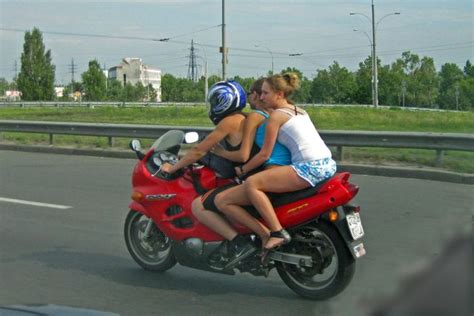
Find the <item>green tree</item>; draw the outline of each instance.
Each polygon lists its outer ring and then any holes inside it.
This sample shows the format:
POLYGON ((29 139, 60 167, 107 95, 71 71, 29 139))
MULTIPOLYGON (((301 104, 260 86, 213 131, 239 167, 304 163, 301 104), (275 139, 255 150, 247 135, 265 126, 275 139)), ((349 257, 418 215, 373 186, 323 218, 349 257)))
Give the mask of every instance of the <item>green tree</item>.
POLYGON ((442 66, 439 74, 440 78, 440 84, 438 102, 441 107, 447 109, 456 109, 456 91, 457 87, 460 83, 464 77, 464 73, 456 64, 452 63, 447 63, 442 66))
POLYGON ((418 71, 417 76, 418 85, 420 90, 418 94, 419 98, 418 101, 418 105, 421 106, 432 107, 437 99, 439 92, 439 78, 435 67, 433 58, 429 57, 422 57, 420 67, 418 71))
POLYGON ((166 102, 175 101, 176 88, 177 82, 176 83, 176 78, 171 74, 166 73, 162 76, 161 80, 162 96, 162 101, 166 102))
POLYGON ((150 84, 146 87, 147 91, 147 101, 156 101, 158 93, 153 87, 152 84, 150 84))
POLYGON ((328 70, 318 70, 318 73, 312 84, 311 91, 313 98, 322 103, 328 103, 332 104, 336 103, 343 104, 349 104, 354 102, 354 97, 356 90, 356 80, 353 74, 346 68, 340 66, 335 60, 332 65, 330 65, 328 70))
POLYGON ((464 73, 465 77, 460 84, 460 105, 461 109, 466 110, 470 110, 470 111, 474 110, 474 65, 467 59, 464 69, 464 73))
POLYGON ((42 100, 53 100, 55 94, 54 90, 55 72, 55 67, 52 63, 51 51, 49 50, 45 51, 45 47, 43 43, 42 33, 36 27, 30 32, 26 32, 24 38, 23 52, 21 56, 21 69, 17 79, 18 89, 21 91, 23 100, 31 101, 42 100))
POLYGON ((418 106, 418 94, 420 90, 419 82, 417 80, 417 75, 421 62, 419 56, 408 51, 402 53, 401 62, 404 72, 406 76, 406 103, 413 106, 418 106))
POLYGON ((388 65, 380 67, 379 93, 379 97, 380 103, 384 105, 395 106, 401 106, 403 103, 403 86, 407 81, 407 75, 404 73, 403 68, 401 61, 397 61, 388 66, 388 65))
POLYGON ((123 88, 121 97, 122 101, 127 102, 136 101, 137 96, 135 86, 130 83, 127 83, 123 88))
POLYGON ((359 104, 372 104, 372 59, 369 55, 363 62, 359 63, 359 68, 355 74, 356 89, 354 93, 354 101, 359 104))
POLYGON ((439 78, 434 64, 434 60, 430 57, 426 57, 421 58, 416 54, 407 51, 402 53, 402 57, 392 64, 392 68, 396 68, 397 72, 403 70, 404 77, 399 72, 396 76, 398 80, 402 79, 405 83, 406 91, 406 104, 421 107, 432 107, 437 99, 438 94, 439 78))
POLYGON ((147 94, 148 90, 147 89, 141 82, 137 82, 134 87, 135 89, 135 94, 134 92, 135 97, 133 101, 139 101, 141 102, 147 100, 147 94))
POLYGON ((85 100, 94 101, 102 101, 105 99, 106 95, 107 84, 105 75, 102 71, 99 62, 96 60, 91 60, 88 66, 88 70, 82 74, 84 97, 85 100))
POLYGON ((474 78, 474 65, 469 61, 471 60, 467 60, 464 68, 464 72, 465 76, 469 77, 474 78))
POLYGON ((4 96, 6 91, 9 89, 9 85, 8 81, 4 78, 0 78, 0 96, 4 96))
POLYGON ((115 80, 110 80, 108 81, 107 94, 107 100, 112 101, 123 101, 123 87, 121 83, 117 80, 113 79, 115 80))
MULTIPOLYGON (((396 105, 399 103, 400 93, 400 86, 401 78, 400 74, 403 74, 403 71, 398 71, 388 65, 381 65, 380 59, 377 59, 378 75, 378 79, 379 83, 378 88, 378 97, 380 105, 396 105)), ((359 63, 359 69, 354 73, 355 81, 355 88, 353 98, 356 104, 373 104, 373 97, 372 92, 373 88, 372 83, 372 59, 369 55, 363 62, 359 63)))
POLYGON ((474 77, 466 77, 461 81, 460 85, 459 100, 459 104, 460 110, 467 110, 471 111, 474 110, 474 77))
POLYGON ((325 104, 330 104, 334 103, 334 99, 331 94, 330 90, 329 75, 328 71, 325 69, 318 69, 316 77, 313 80, 311 86, 311 98, 313 102, 325 104))

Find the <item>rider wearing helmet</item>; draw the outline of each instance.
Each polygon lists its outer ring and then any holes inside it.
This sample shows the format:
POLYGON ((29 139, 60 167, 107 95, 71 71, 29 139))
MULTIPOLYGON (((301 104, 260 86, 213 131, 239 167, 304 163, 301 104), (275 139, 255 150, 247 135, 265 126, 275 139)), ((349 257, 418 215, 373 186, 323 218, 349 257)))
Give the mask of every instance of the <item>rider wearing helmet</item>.
POLYGON ((161 172, 173 173, 203 158, 213 147, 219 143, 228 150, 239 150, 242 139, 244 122, 246 117, 242 112, 246 104, 246 95, 244 90, 239 83, 230 80, 228 81, 221 81, 216 83, 210 88, 207 99, 210 105, 209 117, 216 127, 204 140, 192 148, 174 165, 164 163, 161 168, 161 172))
MULTIPOLYGON (((241 112, 246 104, 246 94, 243 88, 236 81, 222 81, 216 83, 211 87, 207 98, 210 105, 209 117, 216 127, 203 141, 189 150, 185 156, 178 161, 176 165, 163 164, 161 170, 165 172, 172 173, 200 160, 204 160, 208 157, 207 153, 212 154, 212 161, 216 161, 223 158, 210 153, 211 149, 218 144, 231 151, 240 149, 240 145, 243 137, 244 124, 246 116, 241 112)), ((233 255, 241 256, 243 254, 253 250, 255 248, 248 240, 231 229, 222 234, 223 237, 230 241, 230 248, 233 255)), ((215 226, 216 222, 221 223, 226 221, 222 216, 216 213, 212 213, 204 224, 207 226, 215 226)), ((227 169, 235 176, 235 171, 230 160, 227 169)), ((194 200, 200 202, 200 198, 194 200)), ((212 169, 212 162, 210 166, 212 169)))
POLYGON ((212 122, 216 125, 225 117, 235 112, 240 111, 246 106, 246 94, 242 87, 235 81, 230 80, 228 81, 224 81, 218 82, 212 86, 208 94, 207 99, 210 104, 210 109, 208 115, 212 122))

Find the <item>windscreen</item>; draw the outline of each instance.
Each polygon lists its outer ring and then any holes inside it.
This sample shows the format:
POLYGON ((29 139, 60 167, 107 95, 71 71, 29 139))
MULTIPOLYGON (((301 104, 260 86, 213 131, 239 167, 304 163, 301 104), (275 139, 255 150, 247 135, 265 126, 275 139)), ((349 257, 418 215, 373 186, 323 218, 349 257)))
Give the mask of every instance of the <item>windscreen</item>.
POLYGON ((159 151, 163 150, 168 151, 173 150, 173 151, 177 148, 179 151, 179 148, 184 139, 185 134, 183 131, 177 130, 170 130, 157 139, 152 146, 153 150, 155 151, 159 151))

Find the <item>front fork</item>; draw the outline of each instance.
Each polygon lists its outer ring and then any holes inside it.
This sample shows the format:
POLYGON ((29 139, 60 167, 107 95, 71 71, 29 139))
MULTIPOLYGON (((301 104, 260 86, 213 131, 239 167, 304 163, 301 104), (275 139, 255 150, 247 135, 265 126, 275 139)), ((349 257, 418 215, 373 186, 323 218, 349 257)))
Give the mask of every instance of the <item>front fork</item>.
POLYGON ((148 218, 147 224, 143 235, 143 240, 146 241, 149 239, 151 230, 152 230, 154 223, 151 217, 144 207, 143 206, 143 205, 135 201, 132 201, 129 206, 130 209, 138 212, 143 214, 144 215, 148 218))
POLYGON ((152 219, 150 218, 148 218, 147 227, 146 225, 145 231, 143 237, 144 240, 147 242, 150 236, 151 229, 153 228, 154 223, 152 219))

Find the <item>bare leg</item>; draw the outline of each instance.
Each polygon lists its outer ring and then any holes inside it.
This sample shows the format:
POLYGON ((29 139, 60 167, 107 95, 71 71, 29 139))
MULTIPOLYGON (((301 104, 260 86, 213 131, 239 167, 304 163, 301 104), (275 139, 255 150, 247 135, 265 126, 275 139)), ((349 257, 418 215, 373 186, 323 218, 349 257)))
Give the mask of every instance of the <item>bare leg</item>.
POLYGON ((225 238, 230 241, 235 238, 238 234, 234 229, 223 217, 216 213, 211 211, 205 210, 200 197, 197 197, 192 203, 192 211, 194 216, 202 223, 217 233, 225 238))
POLYGON ((258 235, 259 235, 264 245, 269 237, 269 229, 259 221, 252 216, 244 209, 239 205, 249 205, 251 204, 246 195, 244 185, 239 185, 224 191, 218 194, 215 199, 215 203, 218 209, 231 219, 247 227, 258 235))
MULTIPOLYGON (((310 184, 298 176, 294 170, 294 169, 289 166, 280 167, 269 169, 256 174, 248 178, 243 185, 248 198, 258 211, 269 227, 272 232, 280 231, 282 228, 274 209, 270 201, 265 192, 273 192, 278 193, 295 191, 309 187, 310 184)), ((282 238, 271 237, 266 244, 265 247, 271 249, 282 242, 282 238)))

